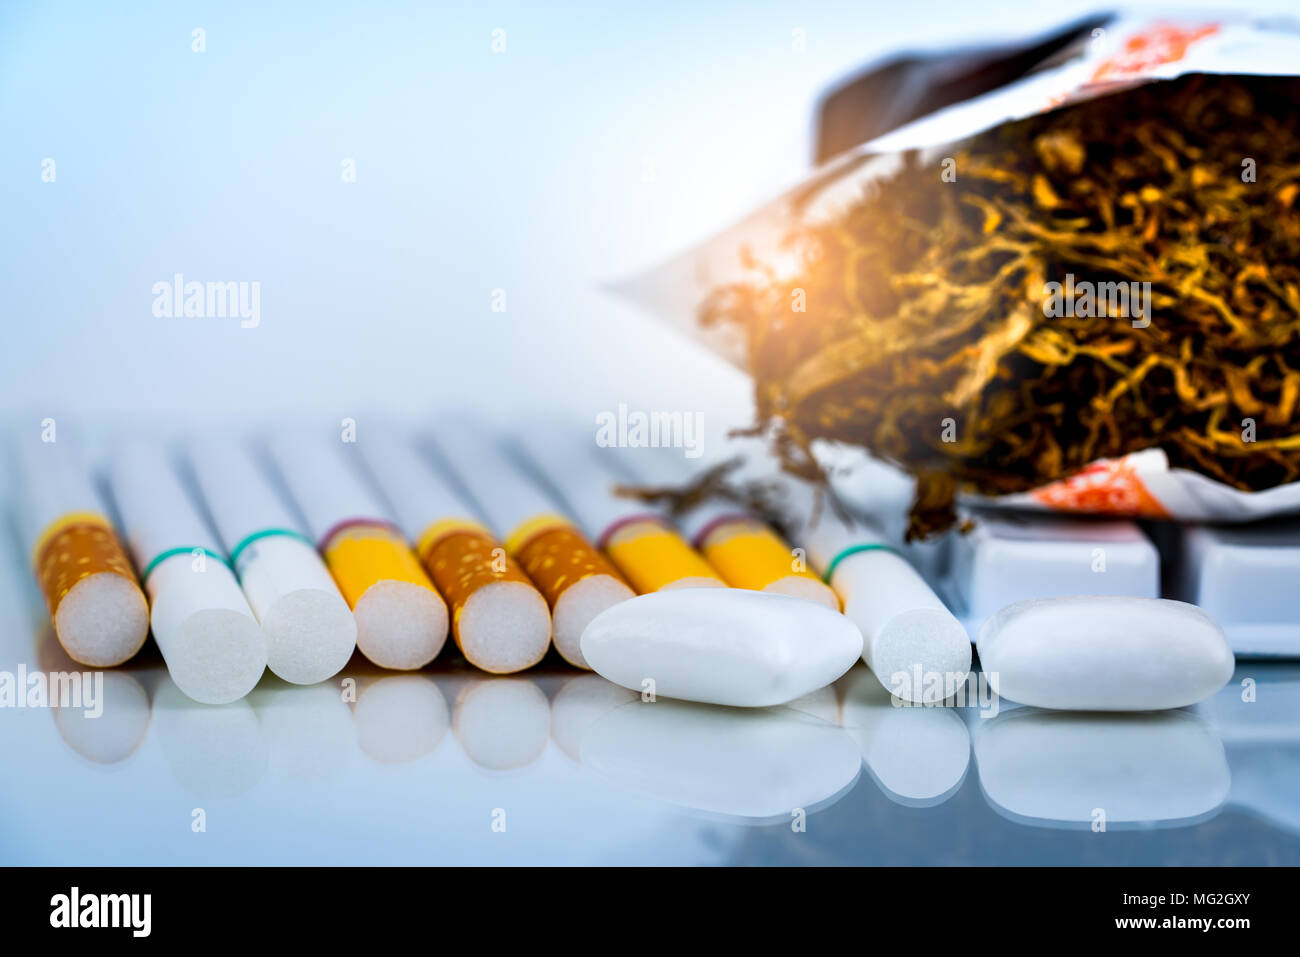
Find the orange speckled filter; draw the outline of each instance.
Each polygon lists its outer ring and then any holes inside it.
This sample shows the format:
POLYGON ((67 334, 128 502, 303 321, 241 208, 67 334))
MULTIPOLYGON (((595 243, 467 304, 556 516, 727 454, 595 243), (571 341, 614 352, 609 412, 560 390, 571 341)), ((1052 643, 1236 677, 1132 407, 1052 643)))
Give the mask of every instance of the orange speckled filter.
POLYGON ((34 572, 48 607, 61 643, 72 657, 80 663, 101 666, 119 664, 137 651, 147 635, 148 605, 126 553, 109 520, 95 512, 73 512, 60 517, 42 532, 33 548, 32 555, 34 572), (129 582, 138 598, 146 628, 141 630, 138 643, 118 661, 84 661, 58 631, 59 621, 58 610, 64 598, 82 581, 98 574, 113 574, 129 582))
POLYGON ((617 524, 605 533, 602 544, 614 563, 639 593, 646 594, 668 586, 688 583, 698 585, 714 584, 723 588, 726 584, 712 567, 690 545, 678 532, 656 517, 642 516, 617 524))
POLYGON ((566 590, 578 582, 596 575, 607 575, 622 583, 628 584, 611 563, 579 533, 570 521, 560 516, 546 515, 525 521, 511 535, 506 543, 507 551, 516 558, 524 571, 543 595, 552 609, 566 590))
POLYGON ((751 518, 738 516, 715 521, 698 536, 697 542, 709 563, 730 586, 761 591, 781 579, 797 575, 819 583, 820 578, 805 569, 797 570, 792 557, 792 549, 766 524, 751 518))
POLYGON ((403 536, 389 524, 369 520, 350 520, 334 527, 324 539, 323 555, 349 607, 355 610, 357 603, 370 587, 381 581, 402 581, 434 590, 428 576, 403 536))
POLYGON ((534 584, 515 560, 507 555, 504 549, 487 529, 477 523, 465 520, 452 519, 435 523, 421 535, 417 549, 437 589, 447 602, 452 612, 452 633, 457 645, 461 646, 460 623, 462 610, 471 596, 483 587, 498 582, 517 582, 533 588, 534 584))

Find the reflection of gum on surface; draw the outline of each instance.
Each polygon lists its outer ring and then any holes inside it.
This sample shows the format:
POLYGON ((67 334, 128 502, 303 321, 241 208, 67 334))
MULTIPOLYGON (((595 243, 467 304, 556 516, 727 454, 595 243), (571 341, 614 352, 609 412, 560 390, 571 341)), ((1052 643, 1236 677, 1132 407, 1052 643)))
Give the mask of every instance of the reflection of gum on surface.
POLYGON ((644 595, 686 579, 696 580, 692 584, 724 586, 723 582, 714 570, 678 533, 654 518, 629 523, 618 528, 607 537, 604 548, 614 563, 638 592, 644 595))

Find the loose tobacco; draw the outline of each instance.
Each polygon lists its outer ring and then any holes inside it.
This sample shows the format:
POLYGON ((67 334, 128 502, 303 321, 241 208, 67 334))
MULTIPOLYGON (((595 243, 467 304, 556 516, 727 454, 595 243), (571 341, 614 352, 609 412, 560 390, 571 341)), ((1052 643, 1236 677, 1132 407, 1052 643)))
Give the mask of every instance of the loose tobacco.
POLYGON ((773 427, 784 467, 805 476, 815 470, 810 445, 819 438, 853 444, 911 471, 919 480, 908 537, 932 533, 951 525, 958 491, 996 495, 1030 490, 1068 476, 1094 461, 1159 446, 1175 467, 1189 468, 1240 490, 1260 490, 1300 479, 1300 215, 1300 80, 1196 75, 1149 84, 1005 125, 977 135, 954 154, 956 182, 944 182, 941 165, 908 154, 898 174, 867 186, 862 196, 829 221, 796 229, 788 239, 802 266, 787 278, 754 261, 755 279, 716 289, 701 311, 701 323, 736 323, 744 330, 756 392, 758 428, 773 427), (1113 298, 1078 309, 1048 309, 1048 283, 1146 284, 1148 314, 1137 316, 1113 298), (806 312, 791 310, 801 289, 806 312))

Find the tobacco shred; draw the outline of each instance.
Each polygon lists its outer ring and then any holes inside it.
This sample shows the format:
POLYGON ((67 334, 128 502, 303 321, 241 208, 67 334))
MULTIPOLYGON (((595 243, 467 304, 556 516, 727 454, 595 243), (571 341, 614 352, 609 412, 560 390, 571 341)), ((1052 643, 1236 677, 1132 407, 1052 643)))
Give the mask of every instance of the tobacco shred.
POLYGON ((1300 216, 1300 83, 1295 78, 1194 76, 1146 85, 995 128, 971 139, 954 155, 956 182, 943 182, 941 160, 928 163, 909 153, 897 175, 870 185, 832 220, 794 229, 786 242, 800 256, 797 274, 783 278, 742 249, 754 278, 713 290, 699 321, 737 324, 745 331, 757 405, 756 429, 772 430, 783 466, 805 477, 816 472, 810 445, 820 439, 856 445, 915 474, 918 483, 908 537, 924 536, 951 526, 958 492, 1021 493, 1066 477, 1096 461, 1159 446, 1172 462, 1240 490, 1262 490, 1300 478, 1300 216), (1045 315, 1045 283, 1064 282, 1068 274, 1081 283, 1150 283, 1150 325, 1138 329, 1128 316, 1070 317, 1045 315), (801 289, 807 311, 791 309, 801 289), (1249 442, 1243 419, 1255 422, 1249 442))

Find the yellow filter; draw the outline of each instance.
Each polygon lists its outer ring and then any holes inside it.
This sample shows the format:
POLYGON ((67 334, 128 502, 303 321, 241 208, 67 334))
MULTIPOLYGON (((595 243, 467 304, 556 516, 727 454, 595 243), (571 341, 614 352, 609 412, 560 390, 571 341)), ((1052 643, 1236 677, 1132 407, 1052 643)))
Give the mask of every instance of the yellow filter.
POLYGON ((354 610, 358 601, 372 585, 385 580, 406 582, 434 590, 427 574, 403 536, 388 526, 380 524, 354 524, 342 528, 330 538, 323 552, 325 560, 349 606, 354 610))
POLYGON ((702 553, 729 586, 760 591, 782 579, 794 576, 805 577, 814 581, 820 580, 796 562, 792 549, 767 524, 751 519, 740 517, 720 522, 707 531, 700 543, 702 553))
POLYGON ((713 585, 725 587, 725 583, 716 572, 690 545, 680 534, 657 519, 641 519, 618 527, 606 537, 604 548, 609 558, 638 593, 645 594, 673 585, 713 585))

